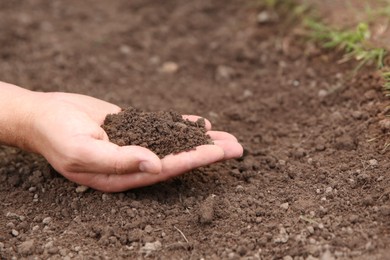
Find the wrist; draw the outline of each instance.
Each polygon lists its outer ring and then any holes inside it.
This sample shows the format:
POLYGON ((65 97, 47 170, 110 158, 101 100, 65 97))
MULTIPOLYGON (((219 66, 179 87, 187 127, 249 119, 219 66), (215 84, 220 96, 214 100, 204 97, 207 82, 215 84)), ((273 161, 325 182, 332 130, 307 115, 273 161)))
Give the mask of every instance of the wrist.
POLYGON ((37 107, 42 104, 45 93, 35 92, 0 82, 0 106, 2 107, 2 111, 0 111, 0 143, 11 146, 19 147, 19 148, 33 152, 36 152, 34 141, 34 122, 37 116, 36 111, 37 107))

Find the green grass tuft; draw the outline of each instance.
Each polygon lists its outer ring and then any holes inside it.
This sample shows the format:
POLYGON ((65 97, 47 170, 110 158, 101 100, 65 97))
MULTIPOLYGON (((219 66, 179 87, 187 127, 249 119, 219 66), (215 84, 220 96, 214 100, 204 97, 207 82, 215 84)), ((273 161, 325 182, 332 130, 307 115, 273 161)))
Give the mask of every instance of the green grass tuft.
POLYGON ((361 44, 365 40, 369 38, 370 34, 368 29, 368 25, 364 23, 359 24, 356 30, 352 31, 345 31, 337 30, 329 26, 323 24, 312 19, 306 19, 305 24, 311 31, 311 37, 315 40, 322 42, 322 46, 326 48, 335 48, 337 47, 346 50, 348 53, 354 50, 357 44, 361 44))
POLYGON ((386 71, 382 73, 382 76, 384 80, 384 89, 386 96, 390 97, 390 71, 386 71))
POLYGON ((355 70, 359 70, 363 66, 367 64, 375 64, 379 69, 383 67, 383 61, 386 54, 386 50, 382 48, 374 48, 368 46, 368 41, 370 38, 370 32, 368 24, 362 22, 358 24, 355 30, 339 30, 316 21, 312 19, 306 19, 304 22, 306 26, 310 31, 310 37, 316 41, 321 43, 322 47, 327 48, 337 48, 345 52, 344 58, 341 61, 347 61, 353 59, 359 61, 359 63, 355 70))

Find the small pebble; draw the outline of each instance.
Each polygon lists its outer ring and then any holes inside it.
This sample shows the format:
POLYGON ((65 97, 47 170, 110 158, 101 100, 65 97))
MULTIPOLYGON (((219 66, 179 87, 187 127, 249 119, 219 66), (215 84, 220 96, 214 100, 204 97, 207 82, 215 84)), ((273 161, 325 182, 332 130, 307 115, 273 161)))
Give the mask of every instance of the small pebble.
POLYGON ((144 243, 146 244, 142 247, 141 247, 140 251, 143 253, 149 254, 154 251, 156 251, 160 249, 161 249, 162 245, 160 241, 155 241, 157 242, 150 242, 144 243))
POLYGON ((308 230, 310 234, 314 234, 314 227, 310 226, 308 226, 307 229, 308 230))
POLYGON ((325 193, 331 193, 333 190, 333 188, 331 187, 327 187, 325 191, 325 193))
POLYGON ((269 22, 270 18, 270 16, 267 11, 263 11, 259 13, 257 17, 258 24, 259 23, 265 23, 269 22))
POLYGON ((279 233, 274 239, 274 243, 287 243, 288 239, 289 241, 289 236, 285 228, 281 227, 279 233))
POLYGON ((378 161, 376 159, 373 159, 369 160, 369 162, 370 166, 374 166, 373 167, 378 165, 378 161))
POLYGON ((243 192, 244 191, 244 187, 241 185, 237 185, 236 188, 236 192, 243 192))
POLYGON ((78 186, 76 189, 76 193, 85 193, 89 188, 89 187, 82 185, 78 186))
POLYGON ((318 95, 319 98, 323 98, 327 96, 328 94, 328 92, 327 91, 322 89, 323 90, 319 90, 318 95))
POLYGON ((335 260, 335 258, 334 258, 329 250, 326 251, 320 256, 320 260, 335 260))
POLYGON ((151 225, 147 225, 144 230, 145 232, 149 234, 150 233, 154 230, 153 229, 151 225))
POLYGON ((257 16, 257 22, 260 24, 265 24, 275 22, 278 20, 278 17, 276 13, 264 10, 265 11, 260 12, 257 16))
POLYGON ((179 67, 178 64, 174 63, 175 62, 167 61, 169 62, 164 62, 160 70, 161 72, 169 74, 172 74, 178 71, 179 67))
POLYGON ((47 217, 43 219, 42 222, 44 225, 47 225, 52 222, 52 218, 51 217, 47 217))
POLYGON ((32 240, 28 240, 22 243, 18 246, 18 252, 23 255, 30 255, 32 254, 34 249, 34 245, 35 241, 31 239, 32 240))
POLYGON ((109 198, 110 197, 106 194, 102 194, 102 199, 103 201, 107 201, 109 198))
POLYGON ((225 79, 231 79, 235 74, 235 70, 232 68, 227 66, 221 65, 217 67, 216 74, 216 79, 220 80, 225 79))
POLYGON ((52 241, 47 242, 44 246, 44 248, 48 249, 49 248, 54 246, 54 242, 52 241))
POLYGON ((386 131, 390 130, 390 119, 386 118, 387 119, 384 119, 380 121, 379 120, 379 125, 382 130, 382 131, 386 131))
POLYGON ((296 80, 293 80, 292 83, 293 86, 296 87, 300 86, 300 81, 296 80))
POLYGON ((119 50, 121 53, 126 55, 131 53, 131 48, 129 46, 125 45, 121 45, 119 49, 119 50))
POLYGON ((239 255, 234 252, 230 252, 228 255, 228 259, 233 260, 239 259, 241 257, 239 255))
POLYGON ((20 234, 19 233, 17 230, 13 229, 12 228, 11 234, 16 237, 20 234))
POLYGON ((281 208, 285 210, 287 210, 289 207, 289 203, 286 202, 286 203, 281 204, 280 207, 281 208))
POLYGON ((284 160, 280 160, 278 161, 279 165, 284 166, 286 165, 286 161, 284 160))
POLYGON ((32 230, 33 231, 37 231, 39 228, 39 226, 37 225, 33 227, 32 230))
POLYGON ((155 65, 159 63, 160 63, 160 58, 158 56, 154 56, 150 58, 149 61, 151 64, 155 65))
POLYGON ((253 96, 253 92, 249 90, 244 90, 243 95, 244 98, 252 97, 253 96))

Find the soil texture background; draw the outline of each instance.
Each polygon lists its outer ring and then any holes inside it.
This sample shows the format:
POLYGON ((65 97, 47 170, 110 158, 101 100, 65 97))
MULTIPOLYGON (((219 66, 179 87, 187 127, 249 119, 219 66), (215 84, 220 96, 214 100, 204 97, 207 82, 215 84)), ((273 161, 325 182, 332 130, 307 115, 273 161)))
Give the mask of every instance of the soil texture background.
POLYGON ((114 194, 106 194, 75 185, 54 172, 43 158, 8 147, 0 147, 0 258, 77 259, 132 259, 137 258, 188 259, 386 259, 390 253, 390 197, 389 152, 384 148, 390 125, 385 123, 385 103, 379 76, 367 70, 350 77, 355 64, 337 64, 341 57, 338 53, 325 52, 298 36, 293 28, 282 19, 261 25, 257 23, 258 8, 240 1, 172 0, 96 1, 16 0, 0 2, 0 79, 32 90, 73 92, 90 95, 126 107, 130 106, 146 111, 174 110, 184 114, 195 114, 208 118, 216 129, 233 133, 244 146, 245 152, 242 158, 197 169, 173 180, 145 188, 114 194))

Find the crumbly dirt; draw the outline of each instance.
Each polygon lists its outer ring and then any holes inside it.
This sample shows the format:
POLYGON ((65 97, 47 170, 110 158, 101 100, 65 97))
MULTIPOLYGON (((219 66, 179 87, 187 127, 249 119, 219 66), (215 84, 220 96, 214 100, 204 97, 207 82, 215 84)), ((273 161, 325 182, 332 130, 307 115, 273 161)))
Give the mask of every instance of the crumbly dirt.
POLYGON ((313 44, 302 40, 295 28, 283 18, 258 25, 259 8, 241 1, 173 0, 96 1, 16 0, 0 2, 0 79, 34 90, 47 91, 66 91, 92 95, 124 107, 131 106, 146 111, 174 110, 182 114, 197 114, 209 119, 215 128, 234 133, 245 148, 244 157, 198 169, 172 180, 149 187, 111 194, 79 188, 53 171, 41 157, 6 147, 0 147, 0 257, 6 259, 16 258, 61 259, 140 259, 145 258, 176 259, 387 259, 390 252, 390 162, 388 148, 390 123, 386 117, 386 106, 379 76, 367 69, 352 77, 353 62, 339 64, 342 54, 323 51, 313 44))
POLYGON ((102 126, 108 136, 110 141, 120 146, 131 145, 137 145, 147 148, 155 153, 161 158, 171 154, 176 154, 180 152, 193 150, 198 146, 208 144, 212 144, 210 137, 206 134, 205 121, 202 117, 195 122, 185 120, 179 113, 172 111, 166 112, 162 111, 158 112, 146 112, 130 107, 116 114, 107 115, 102 126))

